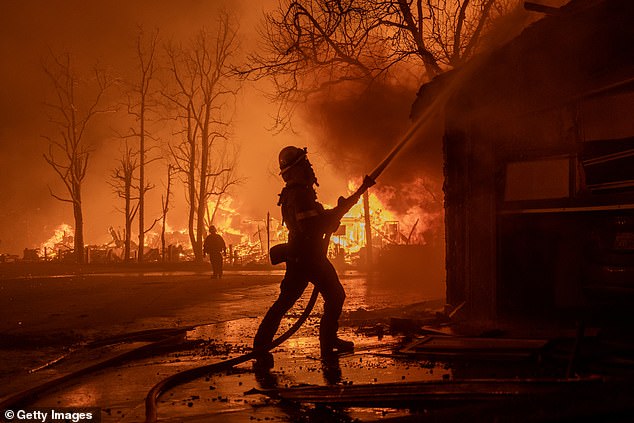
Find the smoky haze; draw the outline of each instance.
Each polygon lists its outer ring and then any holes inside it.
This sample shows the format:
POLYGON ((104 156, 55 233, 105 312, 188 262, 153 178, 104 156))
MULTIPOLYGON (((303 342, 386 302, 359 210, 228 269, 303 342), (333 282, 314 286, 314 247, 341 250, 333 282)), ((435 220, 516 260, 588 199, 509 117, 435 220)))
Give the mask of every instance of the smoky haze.
MULTIPOLYGON (((42 157, 48 146, 41 135, 52 134, 43 102, 51 99, 51 90, 41 65, 53 53, 70 52, 82 73, 97 63, 124 80, 132 75, 136 64, 135 40, 139 24, 148 32, 158 27, 163 42, 170 39, 187 40, 202 27, 212 28, 219 9, 225 6, 238 21, 243 53, 258 46, 257 27, 264 11, 277 5, 277 0, 208 2, 199 0, 134 2, 120 0, 105 2, 24 0, 19 2, 3 2, 0 12, 0 53, 4 60, 0 72, 0 160, 3 182, 0 192, 0 253, 20 254, 24 248, 37 248, 62 223, 73 224, 72 206, 51 198, 49 187, 55 194, 66 195, 61 182, 42 157)), ((349 179, 359 182, 362 175, 370 172, 386 155, 412 123, 409 116, 419 82, 392 81, 375 83, 362 92, 342 88, 346 95, 323 95, 314 98, 302 108, 294 125, 297 132, 274 135, 268 131, 277 107, 262 95, 263 88, 246 83, 236 100, 232 136, 240 151, 237 173, 245 179, 231 194, 242 218, 264 219, 268 210, 275 217, 280 217, 276 199, 282 185, 277 171, 277 152, 285 145, 308 146, 320 183, 320 201, 334 205, 337 196, 347 193, 349 179)), ((373 189, 395 212, 405 214, 420 205, 439 216, 442 206, 441 135, 431 130, 424 138, 411 143, 387 169, 373 189)), ((122 205, 106 182, 120 152, 121 141, 114 130, 125 130, 123 112, 116 116, 100 116, 88 136, 94 150, 84 185, 85 241, 90 244, 110 242, 109 227, 121 228, 124 216, 116 209, 122 205)), ((147 167, 147 179, 155 186, 146 199, 146 222, 159 216, 166 171, 164 162, 156 160, 147 167)), ((182 186, 176 185, 173 194, 173 207, 167 216, 172 229, 185 229, 187 212, 182 186)), ((163 144, 175 136, 158 124, 159 135, 163 144)), ((152 151, 151 156, 160 158, 166 153, 164 149, 152 151)), ((429 229, 430 223, 419 226, 419 230, 429 229)), ((409 230, 416 219, 406 222, 409 230)))
MULTIPOLYGON (((509 14, 497 20, 482 41, 478 57, 461 69, 442 75, 427 88, 432 93, 424 92, 422 101, 416 94, 422 81, 407 76, 418 73, 407 69, 397 73, 400 78, 387 78, 369 83, 367 88, 361 90, 343 83, 336 88, 311 99, 302 110, 302 120, 308 123, 315 136, 320 140, 321 151, 336 172, 345 178, 355 180, 358 185, 362 175, 369 174, 404 136, 411 127, 419 128, 411 140, 380 176, 377 185, 372 189, 387 207, 398 214, 405 226, 405 231, 415 228, 424 243, 431 242, 442 248, 444 235, 443 218, 443 162, 442 141, 445 122, 444 109, 453 93, 463 82, 466 76, 478 71, 476 66, 484 57, 519 34, 528 25, 542 15, 527 13, 518 2, 518 7, 509 14)), ((561 6, 565 1, 552 0, 547 4, 556 7, 561 6)), ((486 112, 495 114, 496 110, 491 109, 486 112)))
MULTIPOLYGON (((43 72, 43 63, 54 54, 69 52, 78 70, 84 75, 95 63, 122 79, 130 78, 136 65, 135 39, 140 24, 147 33, 158 27, 161 40, 189 40, 201 27, 212 28, 220 8, 226 8, 238 21, 240 38, 245 51, 255 45, 257 34, 254 30, 262 14, 273 2, 220 1, 208 2, 199 0, 138 2, 118 1, 96 3, 74 0, 54 3, 29 0, 18 2, 3 2, 0 14, 0 53, 4 59, 0 71, 0 162, 3 178, 0 199, 0 253, 21 254, 24 248, 35 248, 48 238, 61 223, 73 224, 72 206, 51 198, 49 187, 56 195, 65 196, 65 188, 43 158, 48 146, 42 136, 52 134, 44 103, 53 100, 50 85, 43 72)), ((234 191, 235 204, 245 216, 264 217, 267 211, 277 212, 276 202, 281 183, 275 170, 278 148, 288 144, 312 143, 305 131, 300 142, 295 135, 273 136, 267 129, 275 107, 264 98, 260 90, 247 84, 237 98, 232 137, 240 149, 238 172, 246 181, 234 191)), ((116 133, 127 129, 124 112, 113 116, 99 116, 87 136, 93 150, 83 190, 85 241, 91 245, 109 242, 108 227, 121 228, 124 215, 116 209, 122 205, 106 182, 120 152, 121 140, 116 133)), ((160 215, 160 199, 165 182, 165 162, 157 161, 148 166, 148 180, 155 186, 146 199, 146 221, 150 222, 160 215)), ((172 207, 167 222, 176 230, 186 227, 186 208, 182 186, 175 186, 172 207)), ((162 144, 175 135, 157 125, 162 144)), ((160 158, 166 154, 165 149, 152 151, 150 156, 160 158)))
MULTIPOLYGON (((326 94, 309 102, 304 109, 303 118, 311 127, 318 138, 324 155, 338 173, 358 184, 362 176, 370 173, 387 155, 415 122, 410 118, 412 105, 416 98, 416 88, 413 84, 376 82, 361 92, 350 91, 346 94, 326 94)), ((379 177, 376 185, 372 190, 386 206, 404 219, 404 231, 410 231, 418 218, 424 220, 417 225, 417 230, 421 235, 435 225, 434 230, 440 231, 442 202, 442 159, 440 122, 426 122, 423 137, 415 137, 379 177), (410 219, 406 217, 408 213, 417 214, 410 219)))

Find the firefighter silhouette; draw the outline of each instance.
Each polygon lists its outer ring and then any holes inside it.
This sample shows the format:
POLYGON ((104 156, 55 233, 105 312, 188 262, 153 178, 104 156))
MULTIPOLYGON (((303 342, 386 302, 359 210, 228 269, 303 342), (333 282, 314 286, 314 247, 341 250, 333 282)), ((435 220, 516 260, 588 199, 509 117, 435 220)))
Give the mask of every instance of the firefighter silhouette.
MULTIPOLYGON (((353 342, 340 339, 337 335, 339 318, 345 298, 345 293, 334 267, 326 256, 330 235, 339 228, 341 217, 358 201, 360 194, 356 193, 348 198, 340 198, 337 207, 327 210, 318 202, 314 186, 318 186, 317 179, 307 156, 307 149, 290 146, 282 149, 279 155, 280 173, 285 183, 279 199, 283 220, 289 230, 288 243, 284 251, 285 258, 276 261, 286 260, 286 273, 281 283, 279 295, 264 317, 254 338, 254 350, 263 350, 272 340, 284 315, 301 296, 310 281, 324 299, 324 311, 320 322, 319 335, 322 356, 354 350, 353 342)), ((272 368, 272 355, 263 352, 260 356, 263 361, 269 360, 272 368)), ((371 186, 374 182, 366 178, 364 185, 371 186)))
POLYGON ((204 239, 203 251, 205 254, 209 254, 212 270, 212 279, 221 278, 223 274, 223 254, 226 254, 226 246, 222 236, 217 233, 215 226, 211 225, 209 229, 209 235, 204 239))

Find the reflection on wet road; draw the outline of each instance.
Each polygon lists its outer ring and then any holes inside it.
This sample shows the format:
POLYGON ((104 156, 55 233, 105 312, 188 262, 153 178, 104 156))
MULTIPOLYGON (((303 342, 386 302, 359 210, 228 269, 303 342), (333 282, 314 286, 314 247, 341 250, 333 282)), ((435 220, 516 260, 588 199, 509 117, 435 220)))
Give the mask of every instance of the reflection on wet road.
MULTIPOLYGON (((44 397, 34 404, 40 406, 97 406, 102 408, 103 421, 142 421, 144 411, 143 400, 151 385, 178 371, 238 355, 248 350, 260 319, 277 296, 283 271, 228 272, 222 281, 210 281, 208 273, 178 272, 118 273, 0 281, 7 303, 1 315, 4 332, 15 338, 15 345, 0 348, 7 370, 0 369, 0 382, 8 381, 0 393, 3 397, 116 354, 119 349, 131 349, 139 343, 120 342, 88 351, 76 343, 132 332, 181 327, 194 327, 186 333, 185 343, 175 350, 136 360, 83 377, 66 388, 44 397), (25 376, 24 371, 67 351, 71 344, 78 348, 69 357, 42 371, 25 376), (68 344, 54 344, 45 334, 76 334, 68 339, 68 344)), ((385 356, 397 339, 387 336, 381 338, 365 336, 344 325, 341 330, 343 338, 355 340, 356 354, 341 358, 336 366, 326 365, 320 360, 317 333, 323 303, 319 300, 310 318, 295 336, 274 351, 276 362, 271 374, 279 385, 396 382, 404 380, 424 380, 442 377, 444 370, 394 360, 385 356)), ((245 421, 251 418, 289 421, 299 409, 289 410, 261 395, 245 396, 247 390, 261 387, 252 371, 249 362, 226 374, 210 375, 177 388, 161 398, 159 415, 174 421, 209 421, 209 417, 222 415, 225 421, 245 421)), ((417 284, 387 283, 379 278, 369 279, 360 273, 346 272, 340 276, 347 295, 343 313, 395 308, 432 299, 433 291, 417 284)), ((309 287, 280 327, 280 333, 290 327, 307 303, 313 286, 309 287)), ((376 412, 370 409, 344 412, 346 418, 368 417, 376 412)), ((380 410, 375 413, 392 416, 403 412, 394 410, 380 410)))

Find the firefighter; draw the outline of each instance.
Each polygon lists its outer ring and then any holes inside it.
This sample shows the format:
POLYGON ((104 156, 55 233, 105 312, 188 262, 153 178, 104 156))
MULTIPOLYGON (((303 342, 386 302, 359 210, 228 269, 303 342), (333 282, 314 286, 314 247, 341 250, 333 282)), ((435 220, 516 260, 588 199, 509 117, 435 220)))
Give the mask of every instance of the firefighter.
POLYGON ((217 233, 215 226, 211 225, 209 229, 209 234, 204 241, 203 251, 205 254, 209 254, 210 261, 212 269, 212 279, 222 278, 223 272, 223 255, 226 255, 226 245, 221 235, 217 233))
MULTIPOLYGON (((341 218, 358 200, 360 196, 359 191, 348 198, 340 198, 338 206, 333 209, 326 210, 318 201, 314 186, 318 186, 317 179, 307 156, 307 149, 291 146, 283 148, 279 155, 280 173, 285 183, 278 202, 281 207, 282 216, 289 232, 286 254, 286 273, 281 283, 279 296, 265 315, 254 338, 254 350, 261 350, 271 343, 283 316, 301 296, 310 281, 324 298, 324 311, 320 322, 319 337, 322 356, 351 351, 355 348, 353 342, 340 339, 337 335, 338 323, 345 297, 345 293, 333 266, 326 256, 330 235, 339 227, 341 218)), ((272 355, 262 352, 260 360, 269 361, 272 368, 272 355)), ((363 184, 369 187, 375 183, 367 177, 363 184)))

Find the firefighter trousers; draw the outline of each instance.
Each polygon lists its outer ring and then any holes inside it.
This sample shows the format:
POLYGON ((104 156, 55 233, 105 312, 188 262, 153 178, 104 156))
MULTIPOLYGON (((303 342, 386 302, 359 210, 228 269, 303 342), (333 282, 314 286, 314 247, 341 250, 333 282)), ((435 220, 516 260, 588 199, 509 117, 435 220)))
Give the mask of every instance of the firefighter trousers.
POLYGON ((345 292, 340 282, 335 269, 326 257, 317 261, 308 261, 288 262, 285 275, 280 285, 280 294, 263 319, 255 336, 254 343, 254 349, 263 347, 270 343, 278 329, 282 318, 302 295, 309 282, 312 282, 324 300, 324 311, 320 323, 320 342, 322 346, 333 345, 337 339, 338 323, 345 297, 345 292))
POLYGON ((210 260, 212 271, 212 277, 217 278, 221 278, 223 275, 223 255, 219 252, 210 253, 210 260))

